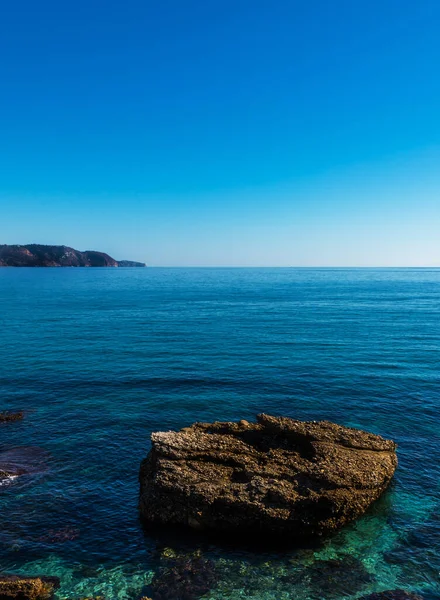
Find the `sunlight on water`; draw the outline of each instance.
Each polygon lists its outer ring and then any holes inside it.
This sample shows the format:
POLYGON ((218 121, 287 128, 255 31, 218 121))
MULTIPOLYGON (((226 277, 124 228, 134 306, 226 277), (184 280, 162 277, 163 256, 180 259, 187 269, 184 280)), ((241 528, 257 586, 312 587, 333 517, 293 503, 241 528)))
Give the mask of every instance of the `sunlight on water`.
POLYGON ((25 410, 24 421, 0 425, 0 456, 24 473, 0 481, 0 559, 3 572, 61 577, 60 600, 94 596, 132 600, 145 596, 160 600, 177 598, 183 588, 187 599, 236 600, 354 600, 368 593, 399 588, 419 593, 427 600, 440 597, 440 446, 438 442, 438 415, 440 399, 440 270, 296 270, 292 269, 216 270, 31 270, 1 270, 0 275, 1 324, 3 335, 0 357, 1 410, 25 410), (180 428, 195 421, 254 419, 262 411, 302 419, 328 419, 346 425, 363 428, 398 441, 399 466, 390 489, 365 516, 317 546, 280 552, 220 546, 190 537, 145 535, 140 527, 137 510, 139 462, 147 455, 151 431, 180 428))

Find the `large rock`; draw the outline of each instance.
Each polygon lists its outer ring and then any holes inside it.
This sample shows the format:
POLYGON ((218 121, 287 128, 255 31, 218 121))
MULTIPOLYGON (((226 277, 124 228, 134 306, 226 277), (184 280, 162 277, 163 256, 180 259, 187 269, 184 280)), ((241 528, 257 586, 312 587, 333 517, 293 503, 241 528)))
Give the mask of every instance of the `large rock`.
POLYGON ((13 575, 0 576, 0 600, 48 600, 52 598, 55 590, 59 587, 60 583, 58 577, 25 577, 13 575))
POLYGON ((377 435, 327 422, 303 422, 281 417, 277 418, 262 414, 257 417, 257 423, 197 423, 178 432, 158 432, 152 434, 152 449, 140 467, 140 513, 144 521, 152 523, 179 524, 199 529, 233 533, 245 532, 256 535, 266 534, 291 538, 327 534, 358 517, 377 499, 388 486, 397 465, 396 444, 377 435))

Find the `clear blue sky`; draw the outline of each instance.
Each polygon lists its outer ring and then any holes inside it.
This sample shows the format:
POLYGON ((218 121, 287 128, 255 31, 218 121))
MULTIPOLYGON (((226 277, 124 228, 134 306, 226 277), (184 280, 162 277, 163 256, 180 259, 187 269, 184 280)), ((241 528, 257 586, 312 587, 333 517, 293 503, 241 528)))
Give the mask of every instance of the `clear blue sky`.
POLYGON ((62 243, 81 249, 101 249, 119 258, 141 259, 152 265, 440 265, 440 2, 436 0, 156 0, 74 0, 17 0, 3 3, 0 21, 0 243, 62 243))

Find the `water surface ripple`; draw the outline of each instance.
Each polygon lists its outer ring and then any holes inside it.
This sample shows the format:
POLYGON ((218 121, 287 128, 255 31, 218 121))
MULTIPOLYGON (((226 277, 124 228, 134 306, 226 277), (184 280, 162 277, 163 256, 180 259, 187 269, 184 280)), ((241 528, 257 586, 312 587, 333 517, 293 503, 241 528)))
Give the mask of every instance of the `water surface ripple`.
POLYGON ((151 593, 151 581, 166 584, 172 567, 200 552, 215 573, 210 590, 190 589, 188 598, 275 600, 354 599, 373 591, 400 588, 416 591, 431 600, 440 595, 440 442, 439 438, 440 374, 440 269, 0 269, 0 410, 25 409, 24 421, 0 425, 0 454, 30 462, 29 474, 3 482, 0 488, 0 566, 3 571, 61 576, 60 599, 95 595, 132 600, 151 593), (197 420, 253 419, 261 411, 303 419, 327 419, 379 433, 399 442, 399 467, 391 489, 366 516, 317 547, 278 552, 219 547, 202 540, 143 534, 137 519, 138 465, 149 449, 149 435, 154 430, 179 428, 197 420))

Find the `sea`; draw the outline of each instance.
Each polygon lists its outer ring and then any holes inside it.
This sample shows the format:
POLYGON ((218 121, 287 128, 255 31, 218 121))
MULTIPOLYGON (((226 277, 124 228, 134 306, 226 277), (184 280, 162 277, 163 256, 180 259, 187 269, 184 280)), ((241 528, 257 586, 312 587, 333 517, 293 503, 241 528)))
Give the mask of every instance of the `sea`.
POLYGON ((0 425, 0 465, 17 465, 25 474, 0 482, 0 572, 60 577, 57 599, 83 598, 177 600, 353 600, 380 591, 402 589, 432 600, 440 596, 440 269, 175 268, 0 268, 0 410, 25 410, 24 420, 0 425), (197 421, 253 420, 261 412, 304 420, 327 420, 373 432, 397 441, 399 465, 390 488, 363 517, 328 538, 300 545, 293 540, 279 549, 263 539, 257 545, 245 539, 216 541, 189 533, 144 530, 138 518, 139 465, 150 449, 150 433, 160 430, 176 430, 197 421))

